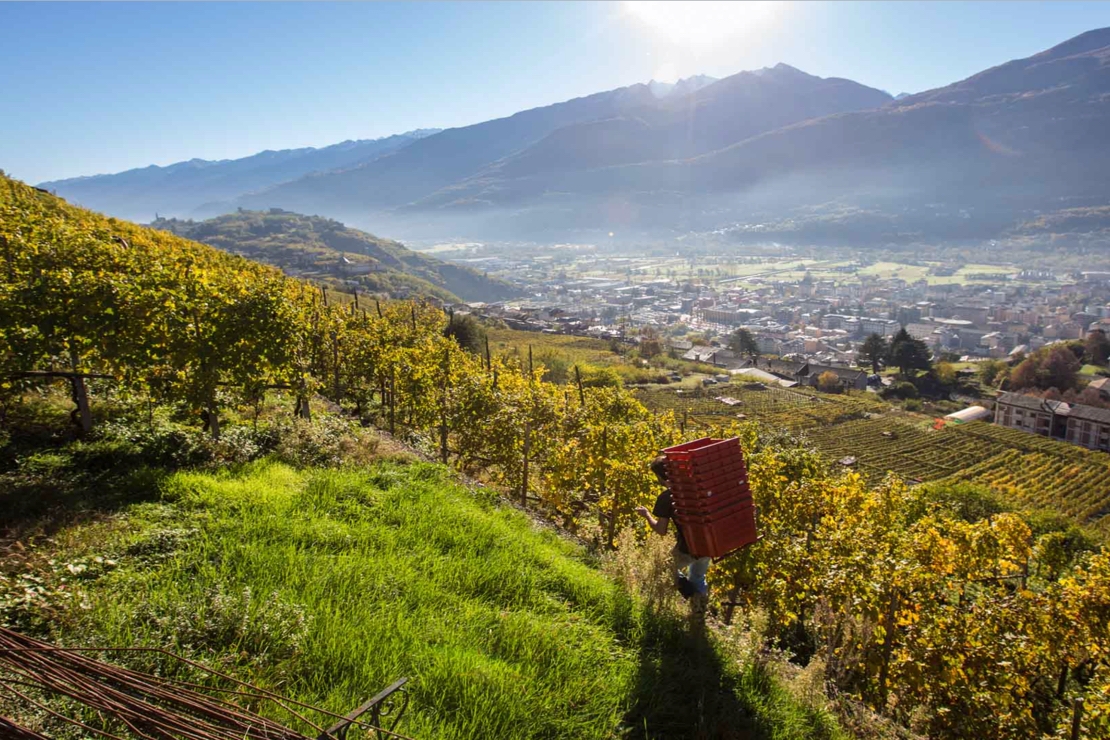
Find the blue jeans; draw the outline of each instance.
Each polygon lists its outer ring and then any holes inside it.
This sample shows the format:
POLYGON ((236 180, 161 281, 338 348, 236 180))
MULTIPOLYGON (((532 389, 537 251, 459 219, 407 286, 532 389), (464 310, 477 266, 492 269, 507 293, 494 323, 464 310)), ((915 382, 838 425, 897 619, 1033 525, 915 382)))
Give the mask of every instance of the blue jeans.
POLYGON ((707 571, 711 563, 711 557, 696 558, 688 553, 681 552, 676 547, 673 551, 674 562, 676 570, 679 575, 684 575, 700 594, 708 595, 708 585, 706 580, 707 571))

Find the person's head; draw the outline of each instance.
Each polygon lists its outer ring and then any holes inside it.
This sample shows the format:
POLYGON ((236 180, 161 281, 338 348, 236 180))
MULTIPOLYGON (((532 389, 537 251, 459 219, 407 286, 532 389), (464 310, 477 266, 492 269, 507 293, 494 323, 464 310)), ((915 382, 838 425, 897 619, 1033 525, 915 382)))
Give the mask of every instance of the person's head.
POLYGON ((650 467, 651 471, 655 474, 660 484, 665 485, 667 484, 666 458, 664 456, 660 455, 651 462, 650 467))

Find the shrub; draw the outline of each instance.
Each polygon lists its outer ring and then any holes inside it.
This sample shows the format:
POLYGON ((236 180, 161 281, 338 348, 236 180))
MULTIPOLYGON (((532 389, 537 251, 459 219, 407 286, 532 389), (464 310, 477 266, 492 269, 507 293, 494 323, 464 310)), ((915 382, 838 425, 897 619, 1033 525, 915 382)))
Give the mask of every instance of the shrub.
POLYGON ((452 315, 451 319, 444 331, 445 336, 453 338, 460 347, 475 354, 480 354, 484 352, 487 339, 487 332, 480 322, 471 314, 456 316, 452 315))
POLYGON ((908 507, 907 517, 910 521, 914 521, 926 515, 931 507, 938 507, 969 523, 980 521, 1000 513, 1012 511, 1012 507, 989 488, 965 482, 953 483, 936 482, 919 486, 914 491, 914 497, 908 507))
POLYGON ((287 463, 298 467, 321 466, 337 466, 343 464, 366 464, 373 458, 378 449, 379 437, 338 416, 320 415, 311 422, 301 419, 289 419, 269 427, 268 432, 273 440, 272 450, 275 457, 287 463))
POLYGON ((839 378, 836 373, 829 371, 825 371, 818 376, 817 382, 817 386, 819 390, 830 393, 838 391, 840 387, 839 378))
POLYGON ((296 418, 284 418, 258 428, 228 425, 223 429, 220 439, 214 441, 207 433, 155 417, 154 423, 122 420, 104 424, 97 432, 99 444, 125 445, 133 457, 140 457, 146 464, 169 468, 196 468, 217 467, 248 462, 270 454, 287 463, 298 467, 317 466, 334 466, 346 463, 365 463, 374 457, 378 449, 379 438, 347 420, 331 414, 317 414, 312 421, 296 418))
POLYGON ((248 427, 226 426, 219 440, 214 440, 205 432, 173 423, 157 417, 152 421, 117 420, 106 423, 96 430, 97 437, 105 441, 124 442, 134 447, 138 454, 149 464, 172 468, 235 464, 249 461, 265 453, 269 447, 265 435, 248 427))
POLYGON ((618 388, 622 386, 622 379, 620 373, 615 369, 611 367, 599 367, 586 365, 582 369, 582 384, 586 387, 611 387, 618 388))
POLYGON ((133 615, 137 624, 152 627, 160 635, 167 649, 197 656, 232 652, 258 666, 291 658, 299 652, 308 633, 310 620, 304 606, 285 603, 276 592, 263 599, 256 598, 249 586, 230 594, 219 583, 197 598, 186 599, 166 605, 141 604, 133 615))
POLYGON ((900 399, 916 399, 918 396, 918 390, 913 383, 902 381, 883 389, 879 394, 885 399, 895 398, 900 399))

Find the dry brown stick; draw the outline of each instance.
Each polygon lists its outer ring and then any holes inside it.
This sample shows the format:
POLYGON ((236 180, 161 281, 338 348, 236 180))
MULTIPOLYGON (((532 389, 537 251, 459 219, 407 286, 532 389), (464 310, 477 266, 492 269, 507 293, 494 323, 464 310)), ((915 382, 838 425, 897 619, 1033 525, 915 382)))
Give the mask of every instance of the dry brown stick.
POLYGON ((96 729, 79 721, 71 719, 52 710, 19 691, 8 686, 0 686, 0 692, 8 692, 15 695, 50 715, 60 720, 80 727, 86 730, 110 739, 111 740, 126 740, 125 738, 102 731, 96 729))
MULTIPOLYGON (((184 701, 180 695, 168 695, 161 684, 172 683, 258 698, 269 699, 286 711, 327 736, 325 731, 282 703, 283 701, 336 718, 343 719, 342 715, 280 696, 159 648, 67 648, 52 646, 0 628, 0 654, 21 654, 25 664, 30 663, 56 676, 57 664, 43 658, 50 653, 64 653, 71 662, 104 678, 114 678, 133 690, 215 719, 220 719, 236 726, 249 737, 259 735, 252 730, 252 725, 260 725, 263 733, 277 732, 284 737, 305 737, 281 725, 229 703, 189 691, 186 696, 193 695, 195 699, 184 701), (176 680, 149 676, 80 656, 81 652, 107 652, 112 651, 152 652, 162 654, 216 676, 253 690, 253 694, 223 689, 205 687, 176 680), (13 642, 32 645, 28 647, 6 647, 2 644, 13 642), (221 709, 215 705, 225 705, 229 710, 221 709)), ((127 706, 109 707, 105 703, 114 705, 118 698, 99 696, 100 703, 83 701, 88 705, 111 712, 131 727, 122 714, 134 717, 135 710, 127 706)), ((114 695, 136 701, 149 712, 139 716, 149 720, 151 710, 156 708, 163 717, 165 709, 118 691, 112 691, 114 695)), ((352 720, 351 724, 378 731, 392 737, 407 740, 406 736, 357 720, 352 720)), ((177 717, 171 715, 171 720, 164 722, 188 733, 194 728, 182 727, 177 717)), ((94 688, 84 687, 93 694, 104 685, 93 680, 94 688)), ((60 690, 53 689, 76 700, 81 698, 60 690)), ((199 738, 213 737, 202 729, 199 738)), ((208 728, 223 730, 230 728, 217 728, 205 721, 208 728)), ((81 677, 80 684, 85 684, 87 678, 81 677)), ((238 733, 233 740, 244 736, 238 733)), ((70 672, 63 670, 63 676, 70 672)))
MULTIPOLYGON (((17 635, 0 627, 0 656, 5 652, 41 653, 59 652, 66 653, 101 652, 117 651, 124 652, 152 652, 165 655, 224 679, 247 687, 273 701, 278 702, 282 700, 341 719, 342 715, 336 714, 286 698, 234 678, 160 648, 122 647, 124 648, 68 648, 53 646, 19 635, 24 641, 32 643, 35 647, 7 648, 2 645, 5 633, 17 635)), ((129 670, 85 658, 79 655, 73 655, 74 662, 92 665, 101 673, 118 674, 129 670)), ((282 708, 320 733, 324 733, 323 729, 293 710, 283 706, 282 708)), ((250 718, 269 722, 255 714, 250 718)))

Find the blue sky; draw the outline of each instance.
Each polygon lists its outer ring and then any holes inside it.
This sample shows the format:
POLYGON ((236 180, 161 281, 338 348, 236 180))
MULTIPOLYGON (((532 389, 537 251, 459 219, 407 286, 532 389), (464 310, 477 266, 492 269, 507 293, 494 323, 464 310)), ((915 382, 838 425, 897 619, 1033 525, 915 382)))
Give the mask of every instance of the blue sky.
POLYGON ((1009 59, 1027 56, 1092 28, 1110 26, 1110 2, 881 2, 648 5, 621 2, 303 3, 0 3, 0 168, 28 182, 113 171, 198 157, 212 159, 244 156, 265 149, 326 145, 351 138, 373 138, 416 128, 461 126, 590 93, 648 80, 706 73, 717 77, 783 62, 820 76, 842 76, 895 93, 939 87, 1009 59))

